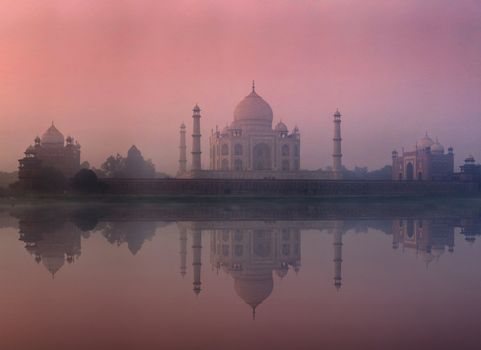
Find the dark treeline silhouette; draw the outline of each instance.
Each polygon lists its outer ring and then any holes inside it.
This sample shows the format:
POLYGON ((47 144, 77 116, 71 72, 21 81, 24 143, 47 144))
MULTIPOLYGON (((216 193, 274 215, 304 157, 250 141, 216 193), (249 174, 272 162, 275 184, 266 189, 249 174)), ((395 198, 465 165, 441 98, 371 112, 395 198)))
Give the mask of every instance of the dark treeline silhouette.
POLYGON ((99 179, 94 171, 84 168, 79 170, 72 179, 67 179, 60 170, 50 167, 43 167, 40 168, 36 177, 31 180, 28 184, 24 182, 18 181, 10 185, 8 189, 0 191, 0 195, 15 195, 33 192, 35 193, 56 194, 67 192, 78 193, 102 193, 106 191, 107 185, 99 179))
MULTIPOLYGON (((369 171, 367 167, 363 167, 355 166, 352 170, 347 168, 343 166, 342 169, 342 179, 345 180, 392 180, 392 165, 386 165, 383 167, 375 170, 369 171)), ((332 171, 332 167, 330 165, 324 169, 318 169, 327 173, 332 171)))
POLYGON ((149 159, 145 160, 139 149, 134 145, 128 150, 126 158, 119 154, 109 156, 99 169, 91 168, 89 162, 82 162, 80 169, 72 178, 68 178, 59 170, 53 167, 42 167, 37 170, 34 177, 29 178, 27 181, 18 181, 18 172, 6 173, 0 171, 0 196, 13 196, 21 194, 26 194, 30 192, 37 193, 49 193, 56 194, 68 192, 73 193, 105 193, 108 187, 101 179, 104 178, 161 178, 170 177, 166 174, 156 172, 154 163, 149 159))
POLYGON ((350 180, 392 180, 392 166, 387 165, 381 168, 371 171, 369 171, 367 167, 356 167, 352 170, 346 169, 348 168, 343 168, 342 173, 343 179, 350 180))
POLYGON ((155 166, 150 159, 145 160, 140 151, 134 144, 128 151, 126 158, 119 154, 112 155, 106 159, 106 161, 102 164, 100 169, 96 169, 96 172, 99 177, 122 178, 152 178, 156 177, 155 166))
POLYGON ((70 186, 71 190, 75 192, 86 193, 97 193, 106 192, 107 186, 104 182, 100 181, 96 173, 92 170, 83 168, 71 179, 70 186))

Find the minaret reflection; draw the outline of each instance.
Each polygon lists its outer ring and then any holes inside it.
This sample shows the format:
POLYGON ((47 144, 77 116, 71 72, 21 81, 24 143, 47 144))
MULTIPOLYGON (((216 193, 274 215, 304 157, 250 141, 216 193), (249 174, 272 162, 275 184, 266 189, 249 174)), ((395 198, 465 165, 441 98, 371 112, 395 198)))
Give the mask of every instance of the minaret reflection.
POLYGON ((342 238, 342 231, 339 223, 337 223, 333 233, 334 237, 334 260, 333 258, 334 264, 334 285, 339 292, 339 290, 342 284, 342 245, 343 247, 342 238))
POLYGON ((184 277, 186 273, 187 267, 186 268, 187 252, 187 229, 183 226, 179 226, 179 231, 180 251, 179 250, 180 258, 180 273, 182 277, 184 277))
POLYGON ((201 268, 202 238, 202 232, 199 228, 192 231, 193 243, 192 247, 193 251, 193 273, 194 279, 193 283, 194 287, 193 290, 196 295, 199 295, 201 288, 201 268))

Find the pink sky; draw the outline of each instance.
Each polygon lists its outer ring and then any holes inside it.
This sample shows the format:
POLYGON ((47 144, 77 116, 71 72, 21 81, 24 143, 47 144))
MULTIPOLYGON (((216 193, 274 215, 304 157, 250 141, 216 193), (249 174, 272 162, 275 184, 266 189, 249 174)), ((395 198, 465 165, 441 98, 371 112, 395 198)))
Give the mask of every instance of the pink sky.
POLYGON ((370 0, 360 1, 326 0, 225 1, 85 0, 3 0, 0 15, 0 169, 14 170, 25 148, 54 121, 60 130, 77 138, 82 145, 82 158, 97 167, 111 153, 124 153, 135 143, 147 158, 151 158, 159 171, 175 172, 177 168, 178 125, 185 121, 191 134, 191 108, 197 101, 202 109, 204 165, 208 165, 206 148, 210 130, 231 121, 235 105, 249 92, 251 79, 256 79, 257 91, 273 106, 275 122, 281 119, 291 128, 298 124, 302 135, 302 167, 312 169, 331 165, 332 114, 338 106, 343 114, 343 159, 346 166, 363 165, 375 168, 389 163, 392 148, 409 147, 427 131, 447 146, 453 145, 458 165, 470 152, 481 162, 481 0, 370 0))

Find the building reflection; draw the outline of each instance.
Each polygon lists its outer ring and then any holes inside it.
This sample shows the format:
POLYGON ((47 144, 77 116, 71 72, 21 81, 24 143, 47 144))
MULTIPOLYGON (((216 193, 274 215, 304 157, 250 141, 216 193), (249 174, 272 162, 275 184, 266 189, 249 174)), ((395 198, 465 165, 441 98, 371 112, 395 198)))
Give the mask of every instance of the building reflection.
POLYGON ((281 229, 259 229, 211 230, 210 235, 210 241, 211 263, 215 268, 220 269, 231 275, 234 281, 234 289, 238 296, 246 303, 251 306, 254 315, 257 306, 261 304, 272 293, 273 287, 273 272, 282 279, 287 275, 290 267, 297 272, 300 267, 300 232, 296 229, 283 228, 281 229))
MULTIPOLYGON (((197 296, 201 292, 202 278, 202 239, 209 238, 210 264, 219 274, 220 270, 233 278, 233 288, 235 292, 252 310, 253 318, 259 305, 263 303, 271 294, 274 288, 274 274, 281 279, 285 278, 291 269, 294 273, 300 272, 301 264, 301 227, 307 228, 306 223, 298 222, 252 222, 221 221, 217 222, 187 222, 179 223, 180 260, 180 272, 183 277, 186 273, 187 249, 187 232, 191 231, 192 245, 192 261, 193 291, 197 296)), ((313 227, 332 234, 333 240, 333 284, 336 289, 340 289, 342 282, 342 238, 347 228, 342 221, 315 222, 313 227)))
POLYGON ((401 246, 403 250, 408 249, 416 252, 416 255, 421 256, 427 266, 432 260, 438 260, 446 251, 453 252, 455 244, 455 228, 454 223, 445 220, 435 219, 428 220, 422 219, 403 219, 399 220, 394 220, 392 233, 393 237, 393 241, 392 246, 394 250, 401 246))
POLYGON ((54 277, 57 272, 64 266, 65 262, 72 263, 81 256, 81 236, 88 237, 88 233, 82 231, 70 221, 64 221, 57 218, 39 217, 35 215, 27 220, 20 220, 19 225, 20 240, 25 243, 25 248, 34 258, 37 263, 42 263, 49 272, 54 277))
MULTIPOLYGON (((233 280, 233 290, 251 309, 254 316, 258 307, 269 298, 275 288, 276 276, 282 279, 301 270, 301 231, 314 230, 331 236, 332 248, 332 286, 338 290, 342 287, 343 243, 346 233, 366 232, 371 228, 392 236, 392 248, 415 252, 427 265, 439 259, 447 252, 454 253, 456 235, 462 235, 465 242, 472 245, 481 233, 481 221, 479 215, 421 218, 412 217, 376 220, 371 218, 362 220, 281 220, 277 217, 272 220, 243 220, 226 218, 226 220, 174 220, 178 228, 180 267, 180 274, 183 278, 189 272, 192 279, 194 293, 198 295, 209 286, 202 285, 203 260, 203 249, 208 249, 210 267, 219 272, 227 273, 233 280)), ((72 263, 81 256, 82 239, 87 239, 93 234, 99 234, 112 244, 119 246, 126 245, 132 255, 136 255, 148 241, 154 237, 158 228, 169 223, 153 220, 142 211, 134 212, 123 211, 99 217, 94 210, 85 210, 68 213, 62 211, 26 210, 15 213, 19 226, 20 240, 25 243, 25 249, 54 276, 67 263, 72 263)))
POLYGON ((109 222, 103 225, 101 232, 108 242, 114 245, 120 246, 126 244, 132 255, 136 255, 140 250, 145 241, 152 239, 155 234, 157 227, 157 223, 148 221, 118 221, 116 222, 109 222))

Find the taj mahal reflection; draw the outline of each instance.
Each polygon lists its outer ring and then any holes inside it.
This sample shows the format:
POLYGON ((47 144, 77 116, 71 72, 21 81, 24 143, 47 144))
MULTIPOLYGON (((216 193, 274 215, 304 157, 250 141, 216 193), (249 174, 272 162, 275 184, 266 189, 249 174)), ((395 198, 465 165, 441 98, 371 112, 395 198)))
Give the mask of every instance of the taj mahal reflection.
MULTIPOLYGON (((332 279, 330 283, 338 291, 343 284, 342 272, 343 258, 343 246, 346 234, 373 228, 392 236, 392 249, 404 252, 414 252, 427 265, 440 259, 446 252, 453 253, 455 248, 456 235, 462 235, 466 244, 473 244, 481 231, 481 221, 477 215, 445 218, 399 218, 376 221, 362 220, 226 220, 193 220, 156 221, 144 217, 140 220, 133 218, 126 219, 124 213, 102 219, 86 215, 60 215, 53 213, 28 211, 17 213, 20 240, 24 242, 26 251, 53 276, 67 264, 74 263, 81 255, 82 241, 97 233, 111 244, 117 246, 125 246, 132 255, 137 255, 144 245, 153 238, 161 227, 174 224, 178 231, 180 276, 190 275, 192 279, 194 293, 198 295, 210 287, 203 284, 203 273, 210 270, 228 274, 233 280, 233 292, 251 308, 254 318, 257 308, 271 296, 277 281, 298 273, 301 269, 302 230, 315 230, 331 237, 330 260, 332 264, 332 279), (208 251, 209 262, 202 261, 204 248, 208 251)), ((347 257, 347 264, 355 263, 347 257)))
POLYGON ((207 238, 210 252, 210 264, 217 272, 221 271, 231 276, 233 280, 233 288, 235 292, 251 309, 254 318, 256 310, 271 294, 274 288, 274 274, 281 279, 285 278, 289 273, 298 273, 301 268, 301 228, 316 227, 321 230, 325 230, 333 236, 333 261, 334 269, 333 284, 338 290, 342 283, 342 237, 347 227, 340 221, 317 222, 312 225, 301 222, 280 221, 276 222, 245 222, 227 221, 225 222, 197 222, 179 223, 180 261, 180 272, 183 277, 187 271, 188 237, 187 232, 191 231, 192 245, 193 292, 198 295, 202 289, 202 263, 201 259, 203 246, 202 239, 207 238))
POLYGON ((238 296, 251 306, 254 314, 257 306, 261 304, 272 292, 274 285, 273 272, 282 278, 287 275, 290 267, 297 272, 300 267, 300 231, 295 229, 284 228, 282 229, 246 229, 224 230, 213 230, 210 235, 211 264, 218 269, 222 269, 227 273, 231 275, 234 281, 234 288, 238 296))

